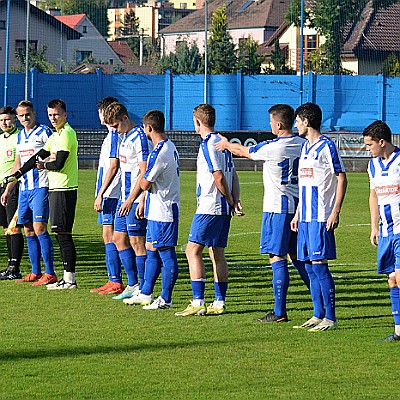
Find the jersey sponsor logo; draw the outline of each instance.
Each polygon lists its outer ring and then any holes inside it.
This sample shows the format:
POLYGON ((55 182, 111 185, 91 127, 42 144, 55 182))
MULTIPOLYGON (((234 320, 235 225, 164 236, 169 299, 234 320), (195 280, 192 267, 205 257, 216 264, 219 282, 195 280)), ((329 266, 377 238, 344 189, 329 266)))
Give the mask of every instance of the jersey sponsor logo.
POLYGON ((314 174, 313 168, 300 168, 299 173, 299 177, 302 178, 313 178, 314 174))
POLYGON ((120 158, 120 162, 125 163, 127 163, 127 157, 124 155, 120 155, 119 160, 120 158))
POLYGON ((29 158, 35 154, 35 153, 34 149, 27 149, 25 150, 21 150, 20 152, 20 156, 24 158, 26 157, 30 157, 29 158))
POLYGON ((389 195, 400 194, 400 185, 398 184, 393 184, 395 185, 382 186, 374 188, 377 195, 378 196, 382 196, 389 195))
POLYGON ((6 152, 6 157, 8 158, 12 158, 13 156, 13 151, 12 149, 8 149, 6 152))

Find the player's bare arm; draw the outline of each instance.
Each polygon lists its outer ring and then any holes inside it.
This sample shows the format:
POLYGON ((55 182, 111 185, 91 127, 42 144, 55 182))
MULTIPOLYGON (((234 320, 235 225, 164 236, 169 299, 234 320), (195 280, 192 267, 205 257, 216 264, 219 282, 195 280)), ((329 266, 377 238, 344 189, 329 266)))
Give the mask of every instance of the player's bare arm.
POLYGON ((130 194, 126 200, 121 206, 119 212, 119 216, 124 216, 128 215, 131 209, 134 202, 139 196, 142 192, 141 186, 140 186, 147 167, 147 162, 143 161, 138 163, 140 171, 140 174, 133 189, 130 194))
MULTIPOLYGON (((18 180, 15 180, 15 181, 8 183, 5 190, 4 191, 0 201, 3 206, 6 206, 8 202, 9 193, 10 193, 13 187, 17 184, 18 180)), ((15 157, 14 164, 11 170, 11 174, 13 174, 18 171, 21 167, 21 162, 20 157, 21 156, 17 155, 15 157)))
POLYGON ((342 172, 337 175, 338 183, 336 192, 336 196, 335 203, 330 216, 329 217, 326 226, 328 231, 333 230, 337 228, 339 224, 339 217, 341 209, 344 199, 347 187, 347 180, 346 173, 342 172))
POLYGON ((102 211, 103 196, 106 191, 112 182, 118 171, 119 167, 119 159, 117 158, 111 158, 110 161, 110 166, 108 170, 104 179, 104 181, 100 189, 94 203, 94 210, 98 212, 102 211))
POLYGON ((291 228, 292 231, 297 232, 298 232, 298 219, 299 207, 297 207, 296 211, 292 220, 290 224, 291 228))
POLYGON ((370 192, 369 201, 370 215, 371 227, 370 240, 371 244, 375 247, 377 247, 379 238, 379 230, 378 226, 379 222, 378 199, 376 193, 374 189, 371 189, 370 192))
POLYGON ((232 189, 232 193, 234 204, 234 211, 237 216, 241 216, 245 215, 243 211, 241 210, 243 209, 240 198, 240 185, 238 176, 236 170, 234 170, 233 174, 232 189))
POLYGON ((221 193, 227 201, 230 206, 230 207, 234 208, 234 202, 231 194, 229 190, 228 184, 224 175, 221 170, 213 171, 213 175, 215 183, 217 188, 221 193))
POLYGON ((219 151, 227 150, 231 152, 233 154, 237 156, 242 157, 250 158, 249 147, 244 146, 237 143, 233 143, 229 142, 226 138, 220 135, 224 139, 215 144, 215 148, 219 151))

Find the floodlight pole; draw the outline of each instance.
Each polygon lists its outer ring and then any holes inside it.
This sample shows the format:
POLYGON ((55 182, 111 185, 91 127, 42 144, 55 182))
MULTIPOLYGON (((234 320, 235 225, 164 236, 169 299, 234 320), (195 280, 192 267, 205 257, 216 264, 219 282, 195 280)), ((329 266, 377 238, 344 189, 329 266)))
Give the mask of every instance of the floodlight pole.
POLYGON ((204 103, 207 104, 208 100, 208 0, 205 0, 204 8, 205 12, 204 27, 204 80, 204 103))
POLYGON ((28 90, 29 70, 29 52, 30 46, 29 39, 30 19, 30 0, 26 0, 27 5, 26 24, 26 41, 25 62, 25 100, 28 100, 28 90))
POLYGON ((4 82, 4 92, 3 105, 5 106, 7 105, 8 85, 8 77, 9 55, 9 46, 10 24, 10 16, 11 0, 7 0, 7 4, 6 25, 6 31, 5 52, 5 61, 4 82))
POLYGON ((304 83, 303 82, 304 62, 304 0, 301 0, 301 12, 300 33, 300 105, 303 104, 303 87, 304 83))

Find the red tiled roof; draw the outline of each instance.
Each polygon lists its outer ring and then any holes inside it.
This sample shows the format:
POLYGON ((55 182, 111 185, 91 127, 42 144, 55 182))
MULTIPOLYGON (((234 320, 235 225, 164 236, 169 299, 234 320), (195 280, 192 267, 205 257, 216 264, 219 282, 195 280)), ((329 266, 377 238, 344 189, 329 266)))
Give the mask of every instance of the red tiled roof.
POLYGON ((86 15, 87 14, 74 14, 76 15, 71 15, 57 16, 53 17, 55 18, 66 25, 73 29, 75 29, 83 19, 86 15))
MULTIPOLYGON (((220 6, 227 5, 226 12, 227 18, 227 22, 229 29, 257 28, 268 27, 277 28, 284 20, 284 15, 289 6, 291 0, 255 0, 251 1, 247 0, 215 0, 208 5, 209 19, 209 23, 211 24, 212 13, 220 6)), ((170 34, 168 33, 193 32, 204 30, 204 22, 205 10, 203 8, 192 13, 173 24, 161 30, 160 33, 170 34)))
POLYGON ((132 62, 137 63, 137 58, 129 46, 126 42, 116 41, 109 41, 108 43, 124 64, 128 62, 132 62))

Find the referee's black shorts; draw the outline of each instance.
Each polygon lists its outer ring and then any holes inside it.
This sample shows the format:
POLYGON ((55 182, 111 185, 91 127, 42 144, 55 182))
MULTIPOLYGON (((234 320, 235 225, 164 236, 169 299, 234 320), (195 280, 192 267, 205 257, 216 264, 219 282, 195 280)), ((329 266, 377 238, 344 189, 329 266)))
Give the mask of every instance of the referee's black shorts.
POLYGON ((74 222, 76 205, 77 201, 77 190, 55 191, 49 191, 49 202, 50 214, 51 230, 54 232, 64 232, 71 233, 73 226, 74 222))
MULTIPOLYGON (((5 228, 7 228, 15 213, 18 207, 18 202, 19 184, 17 183, 10 192, 8 198, 7 202, 7 206, 3 206, 0 201, 0 224, 5 228)), ((1 187, 0 192, 0 197, 4 194, 5 188, 1 187)))

